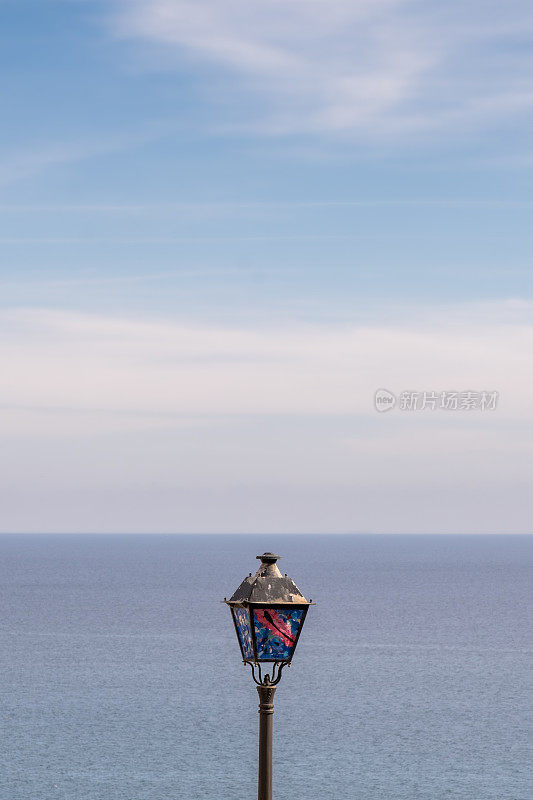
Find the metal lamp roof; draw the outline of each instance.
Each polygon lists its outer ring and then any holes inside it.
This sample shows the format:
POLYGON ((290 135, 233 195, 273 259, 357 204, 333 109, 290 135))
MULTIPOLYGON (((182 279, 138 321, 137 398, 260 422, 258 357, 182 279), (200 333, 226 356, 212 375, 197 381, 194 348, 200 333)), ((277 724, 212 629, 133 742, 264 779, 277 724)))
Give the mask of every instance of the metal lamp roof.
POLYGON ((289 603, 300 604, 311 604, 302 594, 291 578, 286 575, 282 575, 276 563, 280 556, 270 552, 266 552, 256 557, 261 560, 261 565, 254 576, 250 575, 246 577, 227 603, 251 603, 272 604, 276 603, 285 604, 289 603))

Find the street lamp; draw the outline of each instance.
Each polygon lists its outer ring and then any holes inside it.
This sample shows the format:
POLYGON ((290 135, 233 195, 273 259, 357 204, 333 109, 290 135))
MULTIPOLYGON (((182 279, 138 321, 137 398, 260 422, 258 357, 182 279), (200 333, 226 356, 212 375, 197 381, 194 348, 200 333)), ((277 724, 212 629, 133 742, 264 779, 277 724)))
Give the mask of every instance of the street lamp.
POLYGON ((230 599, 225 601, 230 608, 244 664, 250 664, 253 679, 257 685, 259 696, 259 761, 258 800, 272 800, 272 759, 273 697, 284 667, 290 665, 305 619, 308 607, 313 601, 307 601, 287 573, 283 577, 275 562, 281 557, 270 552, 256 557, 262 561, 256 575, 248 574, 230 599), (272 664, 271 672, 263 674, 262 665, 272 664))

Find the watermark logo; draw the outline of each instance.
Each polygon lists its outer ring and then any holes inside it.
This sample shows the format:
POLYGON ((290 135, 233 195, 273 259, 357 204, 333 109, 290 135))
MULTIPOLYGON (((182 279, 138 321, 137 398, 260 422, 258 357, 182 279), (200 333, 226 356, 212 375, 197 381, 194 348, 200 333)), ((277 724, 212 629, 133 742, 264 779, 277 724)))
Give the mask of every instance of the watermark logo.
POLYGON ((375 407, 378 412, 383 412, 391 410, 396 404, 396 396, 391 392, 385 389, 379 389, 375 392, 374 401, 375 407))
POLYGON ((471 390, 457 391, 403 391, 399 393, 398 397, 387 389, 379 389, 375 392, 374 401, 375 408, 379 412, 384 412, 393 409, 396 405, 400 411, 433 411, 437 410, 446 411, 492 411, 497 408, 499 397, 498 391, 475 391, 471 390))

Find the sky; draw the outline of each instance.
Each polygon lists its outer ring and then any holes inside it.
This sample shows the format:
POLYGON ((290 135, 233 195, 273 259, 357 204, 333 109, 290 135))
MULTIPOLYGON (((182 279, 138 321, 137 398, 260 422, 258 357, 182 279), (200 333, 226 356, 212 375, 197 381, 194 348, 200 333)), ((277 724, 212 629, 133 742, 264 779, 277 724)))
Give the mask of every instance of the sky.
POLYGON ((532 130, 533 116, 533 7, 524 0, 424 0, 0 0, 2 122, 0 134, 0 530, 6 532, 218 532, 531 533, 533 454, 532 130), (376 390, 391 392, 396 405, 386 412, 375 409, 376 390))

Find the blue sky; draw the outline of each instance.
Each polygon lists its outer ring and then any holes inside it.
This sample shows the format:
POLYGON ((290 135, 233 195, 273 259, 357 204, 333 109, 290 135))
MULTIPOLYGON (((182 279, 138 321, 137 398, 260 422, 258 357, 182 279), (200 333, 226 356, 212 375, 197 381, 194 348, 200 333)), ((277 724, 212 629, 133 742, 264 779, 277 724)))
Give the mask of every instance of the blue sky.
POLYGON ((1 1, 2 119, 0 131, 0 381, 3 387, 2 529, 17 531, 311 531, 526 532, 530 524, 531 421, 533 149, 533 11, 527 2, 406 2, 402 0, 199 0, 1 1), (372 393, 381 386, 393 390, 498 390, 501 402, 495 412, 375 412, 372 393))

